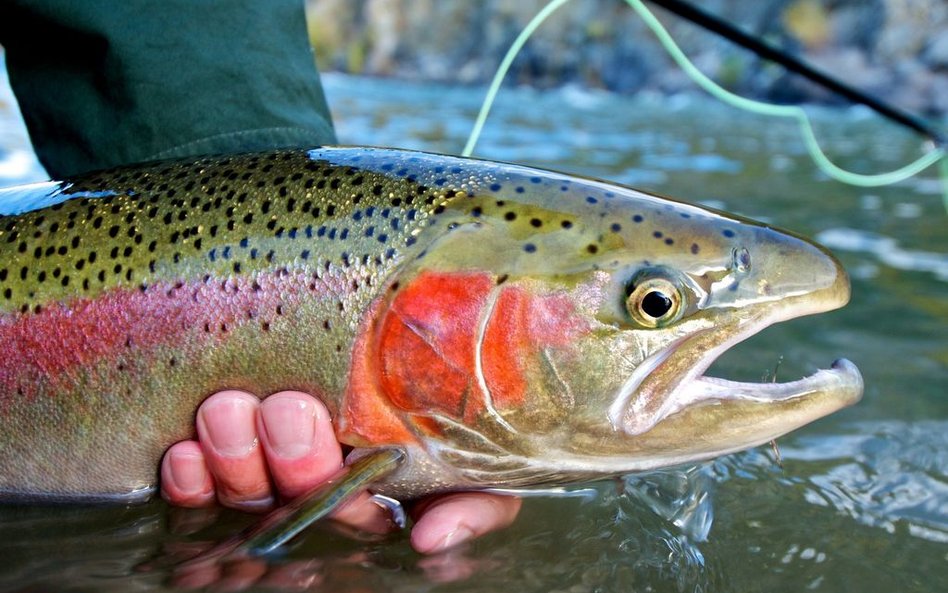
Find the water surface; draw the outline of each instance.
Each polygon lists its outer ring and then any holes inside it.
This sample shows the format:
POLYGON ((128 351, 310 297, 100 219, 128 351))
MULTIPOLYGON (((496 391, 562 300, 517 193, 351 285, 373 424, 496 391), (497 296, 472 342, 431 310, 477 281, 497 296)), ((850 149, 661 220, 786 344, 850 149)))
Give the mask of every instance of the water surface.
MULTIPOLYGON (((404 533, 381 541, 356 541, 322 526, 274 562, 223 567, 221 590, 253 583, 259 588, 331 591, 787 591, 935 592, 948 590, 948 227, 934 173, 890 188, 868 190, 846 187, 823 177, 810 163, 793 126, 745 115, 703 99, 616 96, 568 88, 547 93, 516 88, 503 92, 476 153, 480 156, 599 177, 735 211, 821 240, 835 251, 853 276, 853 302, 841 311, 771 327, 721 359, 710 373, 737 379, 797 378, 844 355, 861 367, 868 387, 862 403, 779 440, 780 464, 767 446, 689 470, 599 485, 600 496, 590 503, 572 499, 529 500, 515 526, 439 558, 414 555, 404 533)), ((184 511, 156 503, 127 508, 0 508, 0 591, 159 591, 203 582, 199 576, 164 569, 143 571, 142 564, 229 534, 252 519, 227 511, 184 511)), ((329 75, 324 79, 342 142, 456 153, 463 144, 482 96, 482 89, 427 86, 329 75)), ((893 168, 917 156, 919 140, 854 109, 815 112, 819 137, 838 164, 867 173, 893 168)), ((7 90, 0 91, 0 186, 43 179, 16 116, 7 90)))

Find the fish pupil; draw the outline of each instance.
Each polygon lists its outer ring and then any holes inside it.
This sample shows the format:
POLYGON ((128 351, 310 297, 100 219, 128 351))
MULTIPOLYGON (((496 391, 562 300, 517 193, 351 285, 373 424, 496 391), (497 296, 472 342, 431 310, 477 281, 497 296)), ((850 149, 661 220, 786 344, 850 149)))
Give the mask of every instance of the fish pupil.
POLYGON ((658 291, 650 291, 644 297, 641 302, 642 311, 647 315, 653 318, 658 319, 662 317, 670 311, 673 305, 672 299, 658 291))

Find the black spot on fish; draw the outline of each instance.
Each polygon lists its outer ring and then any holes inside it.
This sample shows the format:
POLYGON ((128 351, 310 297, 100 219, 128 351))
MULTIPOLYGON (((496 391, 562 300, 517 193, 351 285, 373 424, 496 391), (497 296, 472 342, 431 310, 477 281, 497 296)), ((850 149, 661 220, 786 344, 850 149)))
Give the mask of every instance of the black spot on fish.
POLYGON ((641 223, 644 219, 642 215, 637 214, 632 217, 633 222, 637 223, 641 223))
POLYGON ((726 229, 722 231, 722 235, 725 237, 730 238, 734 237, 735 235, 734 231, 730 229, 726 229))
POLYGON ((700 250, 699 245, 695 243, 692 243, 690 249, 691 253, 694 254, 698 254, 700 250))
POLYGON ((590 254, 594 254, 598 252, 598 246, 594 244, 589 244, 586 249, 590 254))
POLYGON ((523 246, 524 251, 528 253, 532 253, 536 252, 537 248, 533 243, 528 243, 523 246))
POLYGON ((660 231, 654 231, 653 233, 653 237, 659 239, 663 237, 663 233, 660 231))

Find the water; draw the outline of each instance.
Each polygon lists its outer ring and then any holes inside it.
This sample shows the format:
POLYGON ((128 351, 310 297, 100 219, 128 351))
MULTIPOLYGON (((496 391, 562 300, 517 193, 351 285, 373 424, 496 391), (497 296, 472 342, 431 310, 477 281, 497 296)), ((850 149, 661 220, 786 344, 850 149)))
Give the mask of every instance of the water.
MULTIPOLYGON (((853 276, 853 301, 845 310, 772 327, 722 358, 711 373, 738 379, 758 380, 776 371, 783 380, 804 375, 840 356, 850 357, 863 371, 868 389, 862 403, 779 440, 781 466, 768 446, 691 469, 595 486, 601 495, 591 503, 575 499, 530 499, 515 526, 446 555, 426 558, 413 554, 403 533, 380 541, 355 541, 323 525, 274 562, 229 565, 210 575, 141 569, 143 564, 222 537, 253 520, 236 512, 169 509, 161 502, 129 508, 0 508, 0 591, 159 591, 217 581, 220 591, 244 588, 341 591, 498 591, 794 592, 798 591, 931 592, 948 590, 948 222, 933 174, 885 189, 853 189, 825 179, 810 163, 792 126, 744 115, 701 98, 617 97, 569 87, 548 93, 514 88, 503 93, 475 154, 613 180, 727 209, 817 237, 835 250, 853 276)), ((462 146, 482 96, 482 89, 423 86, 329 75, 325 81, 342 142, 457 152, 462 146)), ((816 112, 819 138, 840 165, 868 172, 892 168, 918 155, 919 141, 858 110, 816 112)), ((0 90, 0 185, 43 179, 5 91, 0 90)))

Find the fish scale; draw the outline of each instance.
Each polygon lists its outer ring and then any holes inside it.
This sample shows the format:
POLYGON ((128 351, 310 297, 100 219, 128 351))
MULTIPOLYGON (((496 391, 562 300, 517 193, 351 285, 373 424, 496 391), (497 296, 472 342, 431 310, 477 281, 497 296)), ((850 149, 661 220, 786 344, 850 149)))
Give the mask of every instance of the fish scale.
POLYGON ((280 153, 261 158, 256 156, 162 166, 142 167, 115 176, 97 175, 72 182, 63 190, 74 196, 101 194, 106 187, 113 194, 103 197, 78 197, 47 209, 0 220, 0 250, 3 299, 0 303, 3 311, 35 307, 49 301, 79 294, 93 297, 113 287, 143 285, 204 275, 252 274, 276 264, 304 264, 310 258, 314 269, 327 266, 384 268, 411 235, 433 209, 434 192, 415 183, 318 163, 301 154, 280 153), (256 171, 267 176, 267 181, 255 181, 247 176, 256 171))
POLYGON ((452 192, 429 189, 404 175, 383 175, 322 162, 303 152, 280 153, 133 168, 113 175, 97 174, 61 185, 72 199, 43 209, 0 219, 1 331, 19 338, 4 343, 0 399, 4 415, 36 426, 32 439, 17 434, 4 437, 2 489, 11 490, 33 482, 69 493, 77 484, 62 489, 53 470, 68 456, 77 460, 68 482, 97 483, 95 495, 111 492, 124 446, 131 450, 131 464, 140 464, 138 482, 120 489, 138 491, 154 482, 155 456, 170 443, 166 437, 137 456, 141 444, 119 433, 107 439, 89 431, 67 436, 72 455, 53 450, 63 423, 92 427, 103 411, 109 419, 158 416, 153 427, 139 430, 170 431, 174 439, 186 437, 195 405, 209 393, 226 385, 263 393, 293 386, 326 396, 340 391, 358 318, 395 262, 417 248, 415 233, 452 192), (92 327, 64 326, 74 312, 90 317, 92 327), (38 459, 49 460, 48 474, 28 477, 38 459), (113 322, 122 309, 140 315, 127 323, 113 322), (289 340, 281 337, 303 320, 307 329, 289 340), (149 391, 174 393, 165 407, 149 391), (181 314, 182 301, 192 301, 191 314, 181 314), (35 458, 29 464, 14 461, 19 454, 35 458), (122 302, 102 300, 124 294, 122 302))
MULTIPOLYGON (((338 439, 360 451, 396 447, 406 452, 397 472, 375 484, 375 490, 400 497, 466 487, 517 486, 570 482, 706 457, 741 444, 773 438, 764 407, 738 400, 740 431, 703 407, 676 403, 679 382, 720 343, 789 316, 789 306, 808 313, 841 305, 849 291, 845 276, 831 257, 810 244, 756 223, 608 184, 518 166, 388 149, 320 148, 142 165, 0 192, 0 200, 34 204, 34 209, 0 218, 0 423, 0 499, 139 500, 154 492, 160 457, 170 444, 192 436, 195 409, 206 396, 222 389, 240 389, 261 395, 294 388, 322 397, 333 415, 338 439), (682 320, 667 326, 643 326, 628 308, 641 274, 656 275, 682 292, 682 320), (642 411, 642 419, 617 414, 618 405, 642 411), (646 385, 641 396, 629 390, 633 380, 646 385), (590 443, 607 452, 590 458, 590 443)), ((809 390, 820 414, 852 400, 856 380, 848 366, 813 379, 831 385, 809 390)), ((799 426, 804 405, 780 403, 799 426)))

